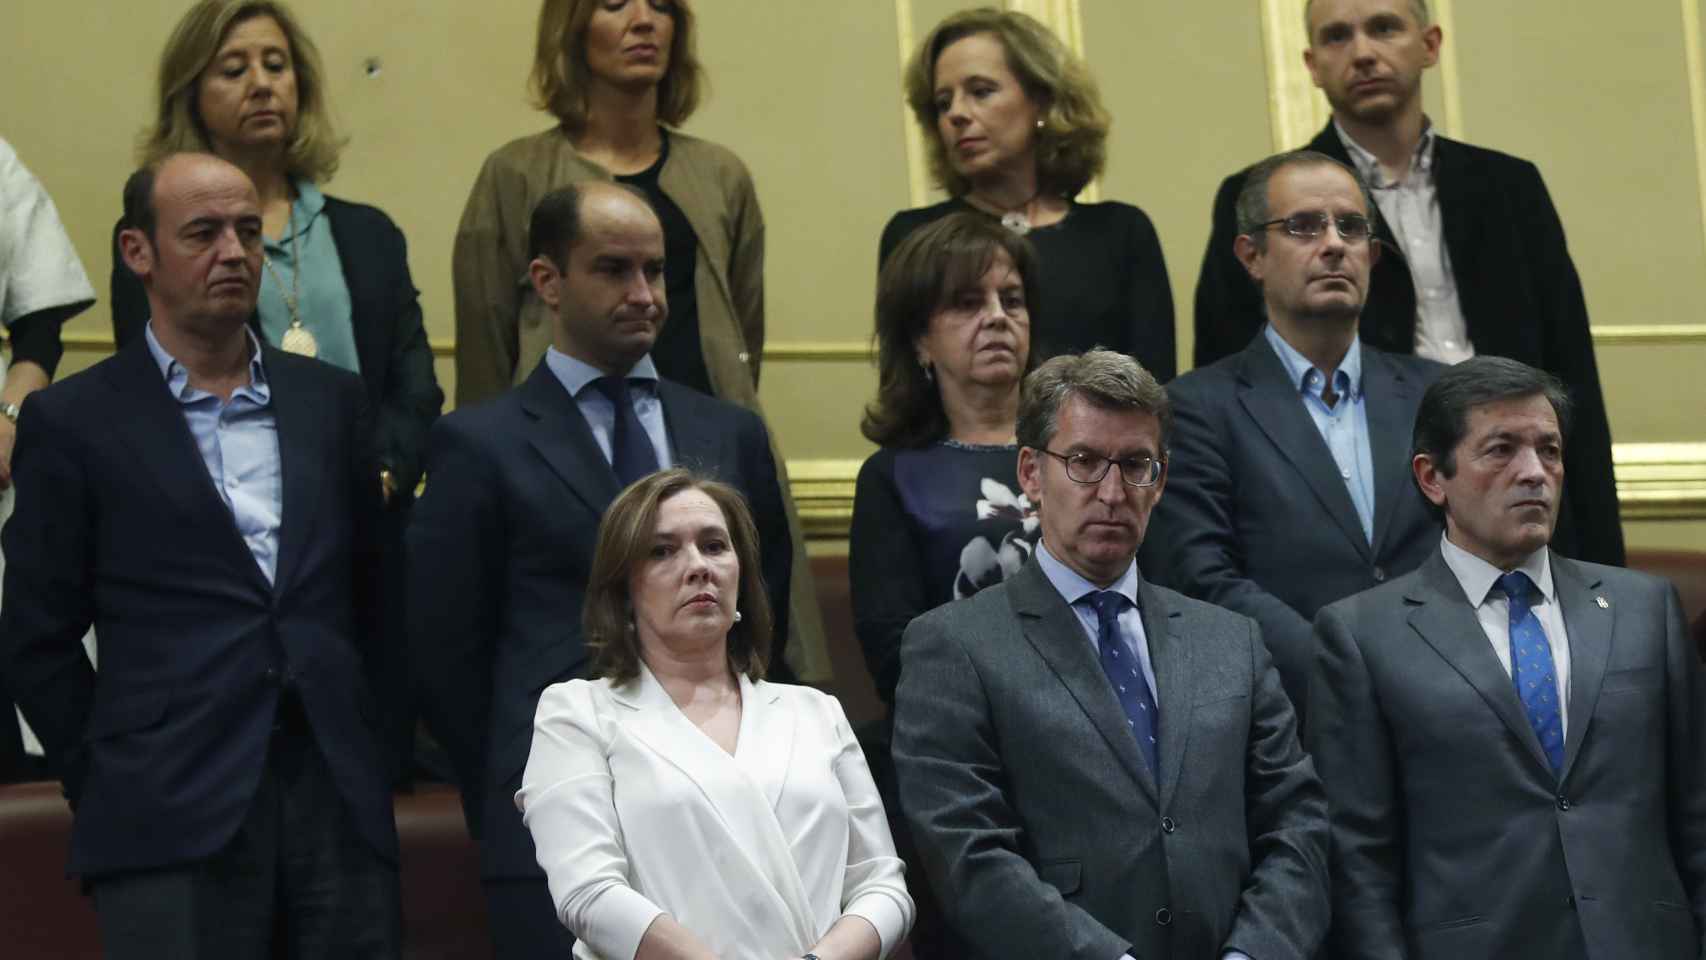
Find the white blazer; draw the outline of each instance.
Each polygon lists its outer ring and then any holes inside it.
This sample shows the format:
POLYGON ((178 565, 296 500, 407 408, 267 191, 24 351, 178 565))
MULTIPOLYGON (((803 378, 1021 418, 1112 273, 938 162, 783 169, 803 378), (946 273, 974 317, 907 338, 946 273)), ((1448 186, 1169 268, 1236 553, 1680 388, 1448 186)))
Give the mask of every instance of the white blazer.
POLYGON ((632 960, 649 925, 665 912, 726 960, 770 960, 803 954, 843 915, 861 916, 876 927, 885 957, 910 929, 914 909, 874 783, 838 700, 808 687, 740 680, 743 709, 735 754, 727 754, 684 715, 644 664, 638 678, 622 685, 581 679, 550 686, 540 699, 529 758, 516 802, 531 833, 561 921, 579 938, 574 955, 589 960, 632 960))

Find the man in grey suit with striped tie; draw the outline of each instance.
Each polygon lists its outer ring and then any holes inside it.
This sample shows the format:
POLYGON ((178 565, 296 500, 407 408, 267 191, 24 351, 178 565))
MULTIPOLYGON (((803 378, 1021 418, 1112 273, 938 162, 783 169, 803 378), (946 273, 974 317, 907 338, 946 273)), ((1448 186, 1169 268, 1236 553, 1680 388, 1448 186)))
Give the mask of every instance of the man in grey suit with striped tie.
POLYGON ((1700 957, 1706 917, 1706 686, 1672 586, 1652 576, 1566 558, 1549 549, 1563 486, 1571 403, 1557 379, 1514 360, 1480 356, 1448 370, 1424 393, 1414 430, 1412 468, 1420 492, 1443 513, 1447 529, 1436 553, 1412 574, 1327 607, 1317 616, 1318 660, 1311 684, 1308 738, 1332 807, 1335 900, 1330 950, 1335 958, 1539 957, 1590 960, 1700 957))
POLYGON ((1052 359, 1025 378, 1018 417, 1019 482, 1041 517, 1042 539, 1030 563, 1004 583, 915 619, 904 634, 893 747, 902 803, 932 886, 940 894, 950 921, 979 957, 1021 960, 1199 960, 1301 960, 1314 956, 1328 921, 1326 810, 1320 784, 1298 741, 1294 714, 1254 620, 1146 583, 1134 559, 1166 480, 1171 411, 1164 389, 1126 355, 1098 350, 1052 359))

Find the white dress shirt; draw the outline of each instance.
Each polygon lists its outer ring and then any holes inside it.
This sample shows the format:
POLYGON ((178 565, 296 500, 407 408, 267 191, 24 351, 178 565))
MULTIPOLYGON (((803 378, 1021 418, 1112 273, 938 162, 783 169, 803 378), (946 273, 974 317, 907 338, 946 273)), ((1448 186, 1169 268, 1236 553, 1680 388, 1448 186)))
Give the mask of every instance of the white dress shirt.
MULTIPOLYGON (((1509 616, 1509 600, 1502 590, 1495 589, 1496 580, 1506 572, 1461 548, 1442 535, 1441 549, 1444 560, 1459 582, 1506 675, 1512 675, 1509 616)), ((1543 547, 1531 555, 1516 569, 1526 573, 1537 587, 1542 598, 1531 607, 1546 636, 1553 660, 1563 732, 1568 734, 1571 664, 1568 638, 1549 563, 1549 550, 1543 547)))
POLYGON ((1374 155, 1355 142, 1334 120, 1335 129, 1360 175, 1364 179, 1408 266, 1416 296, 1415 355, 1453 365, 1476 355, 1469 338, 1443 228, 1443 221, 1434 174, 1435 138, 1431 123, 1427 124, 1406 172, 1396 179, 1387 179, 1374 155))
POLYGON ((877 789, 838 701, 809 687, 741 680, 742 714, 735 752, 727 753, 685 716, 643 664, 638 679, 622 684, 577 680, 550 686, 539 701, 531 750, 516 802, 531 833, 561 921, 579 938, 573 954, 584 960, 631 960, 653 920, 666 913, 725 960, 775 960, 803 955, 842 916, 861 916, 878 932, 885 957, 910 929, 914 911, 877 789))

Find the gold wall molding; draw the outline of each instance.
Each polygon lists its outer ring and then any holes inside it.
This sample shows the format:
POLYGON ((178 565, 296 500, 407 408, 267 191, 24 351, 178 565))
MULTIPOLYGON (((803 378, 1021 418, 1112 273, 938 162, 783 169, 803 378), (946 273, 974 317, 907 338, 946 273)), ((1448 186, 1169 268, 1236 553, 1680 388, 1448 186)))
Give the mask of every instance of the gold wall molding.
MULTIPOLYGON (((1271 138, 1274 151, 1294 150, 1308 143, 1327 123, 1331 115, 1329 105, 1316 88, 1302 57, 1309 42, 1301 4, 1296 0, 1261 0, 1261 21, 1268 80, 1271 138)), ((1443 101, 1433 115, 1448 138, 1462 138, 1461 96, 1456 52, 1454 46, 1454 0, 1434 0, 1432 8, 1433 22, 1440 26, 1444 40, 1438 67, 1443 101)))
MULTIPOLYGON (((1621 516, 1624 521, 1659 520, 1706 520, 1706 443, 1615 443, 1613 454, 1621 516)), ((862 461, 846 459, 790 460, 788 466, 793 494, 808 538, 815 540, 844 540, 849 532, 857 473, 862 461)))
POLYGON ((1700 0, 1681 0, 1688 94, 1696 155, 1698 200, 1704 252, 1706 252, 1706 56, 1702 50, 1702 25, 1700 0))
MULTIPOLYGON (((1591 333, 1596 346, 1706 346, 1706 323, 1680 323, 1676 324, 1608 324, 1592 326, 1591 333)), ((788 340, 768 343, 764 351, 765 362, 838 363, 867 363, 875 361, 875 350, 870 340, 788 340)), ((113 349, 113 341, 110 335, 67 332, 62 337, 65 350, 77 354, 110 353, 113 349)), ((440 359, 454 358, 455 346, 453 338, 432 338, 430 342, 434 356, 440 359)))
MULTIPOLYGON (((1681 323, 1677 324, 1615 324, 1593 325, 1591 334, 1597 347, 1614 346, 1706 346, 1706 323, 1681 323)), ((789 340, 768 343, 764 351, 765 362, 840 363, 866 363, 875 361, 875 349, 870 340, 789 340)), ((113 349, 113 341, 110 335, 67 332, 62 337, 65 350, 77 354, 110 353, 113 349)), ((454 358, 455 346, 453 338, 432 338, 430 342, 434 357, 441 359, 454 358)))

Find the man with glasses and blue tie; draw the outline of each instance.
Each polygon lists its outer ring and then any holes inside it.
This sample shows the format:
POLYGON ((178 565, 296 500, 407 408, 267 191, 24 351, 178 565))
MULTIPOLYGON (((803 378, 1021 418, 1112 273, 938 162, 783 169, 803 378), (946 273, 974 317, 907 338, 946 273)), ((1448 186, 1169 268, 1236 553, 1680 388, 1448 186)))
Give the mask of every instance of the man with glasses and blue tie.
POLYGON ((1320 607, 1416 568, 1434 547, 1440 527, 1409 479, 1407 439, 1422 392, 1443 367, 1433 361, 1385 353, 1358 341, 1358 319, 1367 295, 1371 267, 1384 251, 1371 235, 1369 199, 1351 169, 1323 154, 1302 151, 1274 156, 1253 167, 1237 205, 1241 225, 1234 251, 1262 292, 1269 323, 1242 351, 1177 379, 1169 387, 1177 421, 1174 472, 1140 560, 1155 582, 1255 618, 1305 726, 1304 696, 1314 651, 1310 622, 1320 607))
POLYGON ((950 921, 979 957, 997 960, 1308 958, 1316 954, 1328 922, 1326 810, 1320 784, 1297 738, 1294 714, 1254 621, 1148 583, 1134 559, 1168 475, 1171 410, 1165 389, 1130 357, 1108 350, 1053 357, 1023 383, 1017 425, 1020 485, 1039 512, 1042 537, 1030 562, 1006 582, 913 620, 903 639, 893 748, 902 804, 933 888, 940 892, 950 921))
POLYGON ((1548 957, 1575 960, 1700 957, 1706 925, 1706 677, 1685 631, 1676 590, 1663 579, 1567 558, 1550 549, 1563 494, 1573 406, 1558 379, 1513 360, 1478 356, 1444 373, 1425 393, 1412 436, 1414 483, 1445 518, 1446 533, 1417 572, 1325 608, 1315 622, 1321 651, 1310 689, 1309 743, 1330 800, 1335 838, 1332 956, 1348 958, 1548 957))

